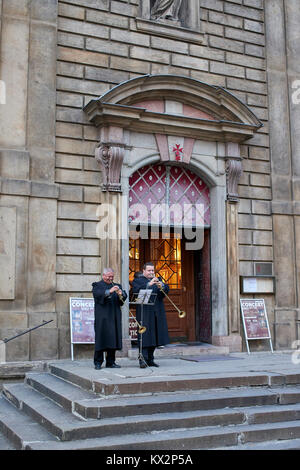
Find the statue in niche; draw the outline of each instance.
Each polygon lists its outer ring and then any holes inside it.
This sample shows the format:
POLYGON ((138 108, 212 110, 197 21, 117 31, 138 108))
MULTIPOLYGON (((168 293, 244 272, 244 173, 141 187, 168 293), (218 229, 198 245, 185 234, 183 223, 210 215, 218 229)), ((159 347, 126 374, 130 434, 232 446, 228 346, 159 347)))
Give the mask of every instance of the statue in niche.
POLYGON ((178 22, 179 20, 178 16, 182 1, 183 0, 156 0, 152 8, 151 9, 151 19, 156 20, 169 20, 178 22))

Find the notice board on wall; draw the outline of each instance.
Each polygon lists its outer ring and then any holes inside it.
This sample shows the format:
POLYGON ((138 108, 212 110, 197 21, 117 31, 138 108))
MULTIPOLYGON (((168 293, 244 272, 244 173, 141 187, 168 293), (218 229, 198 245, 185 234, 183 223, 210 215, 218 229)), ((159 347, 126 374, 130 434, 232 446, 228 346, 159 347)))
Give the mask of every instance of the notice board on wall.
POLYGON ((269 339, 271 351, 273 352, 272 342, 266 308, 264 299, 240 299, 241 311, 245 335, 247 348, 248 353, 250 353, 248 341, 256 339, 269 339))
POLYGON ((71 343, 71 357, 73 361, 73 344, 94 344, 95 340, 94 323, 94 298, 73 298, 75 297, 69 299, 70 303, 70 321, 71 343))

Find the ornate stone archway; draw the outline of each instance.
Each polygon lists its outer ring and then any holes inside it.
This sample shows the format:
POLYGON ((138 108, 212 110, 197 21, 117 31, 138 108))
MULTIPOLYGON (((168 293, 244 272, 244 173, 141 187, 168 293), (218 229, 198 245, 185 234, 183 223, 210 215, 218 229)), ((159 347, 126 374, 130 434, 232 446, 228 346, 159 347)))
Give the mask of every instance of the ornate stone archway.
MULTIPOLYGON (((189 168, 205 178, 210 187, 211 200, 212 266, 211 271, 212 293, 212 315, 213 343, 223 345, 229 345, 233 351, 241 348, 239 312, 238 251, 237 224, 238 183, 242 170, 242 158, 240 152, 240 144, 251 137, 262 125, 249 108, 233 95, 221 87, 211 86, 199 81, 185 77, 170 75, 146 75, 120 84, 99 98, 90 102, 85 108, 88 117, 100 130, 100 141, 96 151, 96 157, 103 169, 103 196, 113 202, 121 214, 120 225, 128 224, 127 211, 120 207, 120 194, 128 196, 130 175, 137 169, 150 163, 169 162, 189 168)), ((105 264, 115 265, 117 269, 122 266, 123 285, 128 281, 128 242, 119 240, 107 240, 103 253, 106 253, 105 264)), ((129 332, 125 320, 124 325, 125 336, 129 332)))

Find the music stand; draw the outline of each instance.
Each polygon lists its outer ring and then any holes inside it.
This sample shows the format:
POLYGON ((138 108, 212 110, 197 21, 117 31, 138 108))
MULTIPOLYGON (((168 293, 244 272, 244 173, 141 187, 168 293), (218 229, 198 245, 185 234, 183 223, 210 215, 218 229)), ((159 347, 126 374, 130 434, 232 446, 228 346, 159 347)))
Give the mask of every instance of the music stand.
MULTIPOLYGON (((148 305, 152 306, 154 305, 156 300, 157 294, 154 294, 151 289, 142 289, 137 293, 133 293, 132 295, 132 299, 129 303, 130 305, 141 306, 141 313, 140 326, 144 326, 143 323, 143 307, 144 305, 148 305)), ((141 332, 139 335, 139 353, 138 357, 139 361, 144 363, 147 367, 149 367, 143 356, 142 351, 143 335, 141 332)))

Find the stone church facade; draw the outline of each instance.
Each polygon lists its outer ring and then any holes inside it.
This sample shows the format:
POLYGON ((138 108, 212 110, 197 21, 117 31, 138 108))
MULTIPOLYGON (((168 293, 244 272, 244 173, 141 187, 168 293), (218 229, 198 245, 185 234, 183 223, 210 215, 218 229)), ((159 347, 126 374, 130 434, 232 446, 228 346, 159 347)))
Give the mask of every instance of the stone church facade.
MULTIPOLYGON (((116 272, 116 280, 129 290, 128 274, 153 247, 146 241, 129 243, 128 235, 132 229, 133 195, 145 203, 135 186, 137 180, 144 182, 152 197, 164 190, 166 201, 173 199, 181 207, 189 192, 186 185, 180 199, 175 197, 179 175, 183 175, 199 188, 188 197, 201 194, 208 214, 203 227, 204 238, 199 257, 195 250, 181 250, 174 293, 187 310, 187 318, 183 324, 170 311, 170 327, 175 341, 205 341, 227 347, 232 351, 246 350, 240 312, 240 298, 265 299, 274 349, 290 349, 299 336, 300 194, 300 91, 299 48, 300 9, 298 0, 187 0, 159 3, 170 4, 164 15, 157 17, 153 13, 158 2, 148 0, 0 0, 1 30, 0 114, 0 340, 14 336, 45 321, 52 322, 7 344, 7 361, 70 358, 69 297, 91 297, 91 283, 98 280, 103 267, 112 266, 116 272), (111 208, 107 215, 109 236, 102 236, 98 228, 105 208, 111 208)), ((123 311, 124 355, 131 344, 128 315, 123 311)), ((77 352, 78 358, 90 353, 91 346, 82 345, 77 352)), ((251 347, 258 350, 269 347, 264 340, 256 340, 251 347)), ((169 240, 175 239, 173 226, 169 240)))

